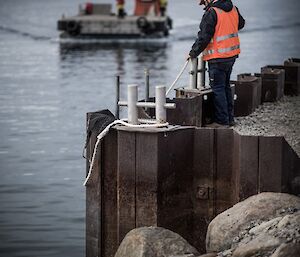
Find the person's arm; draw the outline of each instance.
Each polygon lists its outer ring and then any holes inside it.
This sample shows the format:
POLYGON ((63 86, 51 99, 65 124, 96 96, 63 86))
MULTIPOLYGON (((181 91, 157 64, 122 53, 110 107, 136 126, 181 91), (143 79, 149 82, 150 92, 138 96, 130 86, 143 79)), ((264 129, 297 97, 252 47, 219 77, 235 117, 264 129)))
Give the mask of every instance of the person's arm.
POLYGON ((239 31, 240 30, 244 28, 245 24, 245 20, 241 14, 240 13, 238 8, 236 7, 238 14, 239 19, 238 26, 239 31))
POLYGON ((196 58, 200 53, 204 51, 204 50, 210 42, 214 35, 215 31, 215 27, 217 23, 217 16, 215 10, 211 9, 204 14, 199 27, 200 27, 200 31, 198 32, 198 36, 194 43, 190 52, 189 51, 189 56, 193 58, 196 58))

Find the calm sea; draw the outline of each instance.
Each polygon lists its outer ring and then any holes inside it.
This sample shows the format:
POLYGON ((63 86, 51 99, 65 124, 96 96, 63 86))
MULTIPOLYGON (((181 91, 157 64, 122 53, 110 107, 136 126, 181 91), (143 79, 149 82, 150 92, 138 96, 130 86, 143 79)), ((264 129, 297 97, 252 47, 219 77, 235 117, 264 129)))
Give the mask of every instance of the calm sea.
MULTIPOLYGON (((85 191, 82 185, 85 174, 85 161, 80 157, 85 140, 85 118, 86 112, 107 108, 113 110, 115 97, 114 84, 116 74, 121 74, 123 90, 122 97, 126 95, 124 87, 132 82, 143 85, 145 68, 149 68, 151 73, 151 93, 156 84, 170 85, 183 65, 186 56, 197 32, 198 24, 202 14, 202 9, 196 5, 197 1, 169 0, 169 14, 174 20, 175 28, 168 40, 158 40, 154 42, 123 43, 113 42, 106 44, 95 42, 66 44, 59 42, 56 22, 62 14, 69 15, 76 14, 80 0, 0 0, 0 257, 84 256, 85 240, 85 191)), ((259 72, 261 67, 268 64, 281 64, 287 57, 300 57, 300 43, 299 0, 235 0, 247 22, 245 30, 241 33, 242 53, 235 66, 234 75, 243 72, 259 72)), ((185 74, 179 82, 178 86, 186 86, 189 75, 185 74)), ((133 4, 133 0, 127 6, 129 13, 133 4)), ((143 95, 143 86, 139 92, 143 95)))

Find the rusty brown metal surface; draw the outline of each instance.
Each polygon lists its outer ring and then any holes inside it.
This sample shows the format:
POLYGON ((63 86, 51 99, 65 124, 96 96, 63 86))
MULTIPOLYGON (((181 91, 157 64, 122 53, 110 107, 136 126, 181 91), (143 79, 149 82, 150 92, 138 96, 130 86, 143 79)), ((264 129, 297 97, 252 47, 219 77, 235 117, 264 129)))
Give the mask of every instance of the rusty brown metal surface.
POLYGON ((158 135, 154 133, 136 133, 136 150, 135 148, 136 156, 136 227, 149 226, 157 226, 157 220, 158 206, 157 202, 158 186, 158 151, 159 153, 158 144, 158 135))
MULTIPOLYGON (((97 160, 94 165, 94 170, 97 172, 93 172, 88 184, 86 188, 86 256, 89 257, 96 256, 101 254, 101 222, 100 224, 101 209, 100 178, 99 173, 101 158, 101 146, 99 146, 99 152, 98 150, 97 160)), ((86 165, 86 174, 87 176, 90 167, 89 160, 91 160, 95 145, 96 141, 96 134, 93 132, 87 146, 86 158, 87 156, 86 165)), ((89 112, 87 115, 87 121, 89 120, 90 114, 89 112)))
POLYGON ((284 64, 286 74, 285 77, 285 86, 284 93, 287 95, 299 95, 300 93, 300 59, 292 58, 290 59, 285 61, 284 64))
POLYGON ((283 137, 259 137, 259 192, 282 192, 281 184, 282 186, 282 147, 283 137))
POLYGON ((158 206, 158 225, 169 229, 183 236, 186 240, 191 241, 193 228, 192 218, 193 212, 192 194, 193 172, 193 140, 194 128, 188 128, 186 129, 181 129, 166 133, 160 133, 158 140, 158 206))
POLYGON ((258 149, 259 151, 258 137, 254 136, 246 136, 240 135, 235 132, 234 135, 234 159, 233 168, 236 179, 234 184, 236 185, 236 198, 235 202, 241 201, 253 195, 258 193, 258 182, 259 164, 259 160, 258 149))
POLYGON ((136 136, 135 132, 118 131, 118 184, 117 188, 118 192, 118 245, 122 241, 126 234, 131 230, 136 227, 136 194, 135 190, 136 176, 136 136))
POLYGON ((216 189, 215 187, 216 193, 216 215, 231 207, 234 199, 234 191, 232 190, 234 187, 232 175, 233 171, 233 129, 215 129, 215 133, 216 159, 216 189))
POLYGON ((113 257, 119 245, 118 242, 118 218, 116 210, 117 208, 117 174, 118 152, 118 142, 117 131, 111 130, 109 134, 105 137, 103 141, 101 178, 101 195, 99 195, 99 199, 102 199, 101 204, 102 209, 101 222, 101 246, 103 255, 109 257, 113 257))
MULTIPOLYGON (((266 137, 242 136, 230 129, 218 129, 187 127, 175 127, 148 130, 119 127, 111 130, 104 140, 98 153, 93 175, 87 187, 86 256, 113 257, 121 241, 127 233, 135 227, 146 226, 160 226, 171 230, 181 235, 201 252, 205 251, 205 239, 207 227, 213 217, 239 201, 260 191, 267 191, 297 193, 300 189, 292 183, 295 178, 300 176, 299 171, 299 158, 282 137, 266 137)), ((91 156, 97 135, 93 134, 88 149, 88 155, 91 156)))
POLYGON ((253 105, 255 108, 259 106, 262 102, 261 96, 262 92, 262 87, 261 74, 259 73, 253 73, 255 74, 247 73, 237 74, 238 81, 241 81, 248 77, 249 78, 256 78, 257 80, 257 85, 256 89, 258 89, 254 92, 253 105))
POLYGON ((287 60, 286 60, 283 65, 270 65, 266 66, 266 67, 274 69, 281 69, 285 71, 285 75, 284 94, 287 95, 299 95, 300 91, 300 59, 292 58, 287 60))
POLYGON ((205 252, 205 239, 208 225, 215 215, 215 196, 214 192, 216 167, 215 162, 215 153, 214 136, 215 134, 213 129, 204 129, 195 129, 194 136, 194 157, 193 190, 193 207, 194 211, 193 218, 193 245, 197 246, 198 250, 203 253, 205 252))
POLYGON ((239 74, 237 84, 236 82, 235 92, 237 96, 237 100, 235 102, 234 108, 234 112, 235 116, 239 117, 240 116, 246 116, 252 113, 258 106, 260 102, 261 94, 261 87, 260 80, 255 76, 250 75, 246 74, 239 74))
POLYGON ((285 192, 296 195, 300 195, 300 186, 299 182, 300 174, 300 158, 287 142, 284 138, 283 140, 283 153, 282 151, 283 157, 282 159, 283 163, 282 167, 283 175, 283 185, 282 189, 284 193, 285 192))
POLYGON ((284 93, 285 73, 284 69, 276 69, 270 68, 266 66, 261 68, 262 88, 262 102, 273 102, 278 100, 282 97, 284 93))
POLYGON ((168 102, 174 102, 176 105, 176 109, 167 109, 167 119, 170 124, 186 126, 194 126, 201 127, 202 123, 202 96, 198 95, 199 96, 195 96, 187 98, 176 98, 173 100, 168 100, 168 102))

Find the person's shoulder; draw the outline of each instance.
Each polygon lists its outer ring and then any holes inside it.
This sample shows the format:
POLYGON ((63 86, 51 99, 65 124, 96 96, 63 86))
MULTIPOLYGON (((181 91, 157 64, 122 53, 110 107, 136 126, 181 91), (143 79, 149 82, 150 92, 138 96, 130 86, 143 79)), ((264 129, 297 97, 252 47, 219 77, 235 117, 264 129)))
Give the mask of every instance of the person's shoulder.
POLYGON ((238 11, 236 12, 239 12, 239 8, 236 6, 233 7, 238 11))
POLYGON ((211 7, 205 11, 205 15, 216 15, 216 12, 215 7, 211 7))
POLYGON ((215 9, 213 7, 209 8, 209 9, 205 11, 204 16, 206 18, 216 18, 217 14, 215 9))

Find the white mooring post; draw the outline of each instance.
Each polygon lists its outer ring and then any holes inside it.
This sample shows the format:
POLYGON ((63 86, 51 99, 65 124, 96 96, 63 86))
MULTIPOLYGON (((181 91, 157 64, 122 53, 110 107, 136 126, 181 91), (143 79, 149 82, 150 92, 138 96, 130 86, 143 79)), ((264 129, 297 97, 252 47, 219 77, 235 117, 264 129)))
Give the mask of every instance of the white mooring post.
POLYGON ((138 109, 137 105, 138 99, 138 85, 134 84, 132 85, 128 85, 128 123, 136 125, 138 124, 138 109))
POLYGON ((159 123, 165 123, 166 121, 166 110, 165 106, 166 102, 166 87, 164 86, 156 86, 156 108, 156 122, 159 123))
POLYGON ((133 125, 137 125, 141 122, 142 123, 152 123, 153 125, 153 120, 149 119, 138 119, 138 108, 155 108, 156 116, 156 124, 162 124, 166 123, 167 113, 166 109, 176 109, 176 103, 166 103, 166 86, 157 86, 155 91, 156 95, 155 97, 156 101, 154 102, 138 102, 138 86, 135 84, 132 85, 128 85, 128 101, 118 101, 118 106, 128 106, 128 123, 133 125))
POLYGON ((197 82, 198 66, 198 58, 191 58, 190 61, 190 88, 192 89, 196 89, 197 87, 197 82))
POLYGON ((205 62, 203 60, 203 54, 201 53, 198 58, 198 64, 199 68, 198 73, 198 88, 201 89, 205 88, 205 73, 206 75, 205 66, 205 62))

